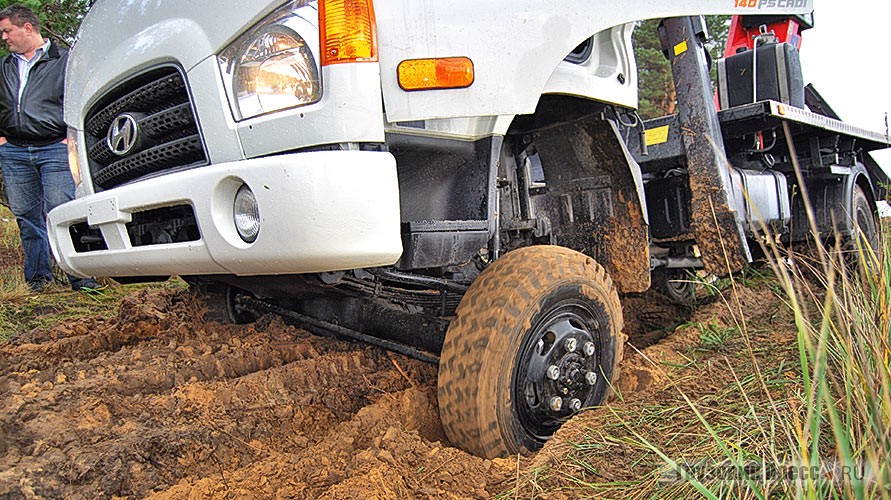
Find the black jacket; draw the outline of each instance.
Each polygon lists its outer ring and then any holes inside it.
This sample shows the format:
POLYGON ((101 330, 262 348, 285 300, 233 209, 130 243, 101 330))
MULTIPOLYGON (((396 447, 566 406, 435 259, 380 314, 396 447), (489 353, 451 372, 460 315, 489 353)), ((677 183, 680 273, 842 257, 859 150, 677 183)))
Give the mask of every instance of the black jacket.
POLYGON ((52 41, 49 48, 34 65, 31 69, 27 83, 22 95, 21 102, 17 109, 19 78, 18 61, 11 53, 0 60, 0 132, 10 142, 17 145, 45 145, 60 141, 66 137, 66 126, 63 119, 63 105, 64 79, 69 50, 60 48, 52 41))

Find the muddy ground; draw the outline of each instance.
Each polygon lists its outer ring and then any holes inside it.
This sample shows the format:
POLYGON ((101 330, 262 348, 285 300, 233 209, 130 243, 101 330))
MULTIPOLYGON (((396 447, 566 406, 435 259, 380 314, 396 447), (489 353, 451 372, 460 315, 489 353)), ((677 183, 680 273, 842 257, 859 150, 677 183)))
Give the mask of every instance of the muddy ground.
MULTIPOLYGON (((81 320, 19 335, 0 347, 0 498, 418 498, 489 498, 516 487, 519 475, 539 466, 548 449, 537 457, 483 460, 448 445, 439 423, 435 387, 436 367, 371 347, 314 336, 269 315, 246 327, 199 321, 200 311, 185 291, 154 289, 137 291, 124 299, 116 318, 81 320)), ((658 358, 683 352, 696 342, 696 332, 666 334, 692 314, 652 294, 622 299, 630 341, 622 368, 623 405, 646 400, 668 385, 664 377, 650 367, 636 349, 658 358)), ((691 378, 692 383, 715 388, 721 384, 721 370, 691 378)), ((694 314, 701 317, 721 317, 722 305, 716 304, 694 314)))

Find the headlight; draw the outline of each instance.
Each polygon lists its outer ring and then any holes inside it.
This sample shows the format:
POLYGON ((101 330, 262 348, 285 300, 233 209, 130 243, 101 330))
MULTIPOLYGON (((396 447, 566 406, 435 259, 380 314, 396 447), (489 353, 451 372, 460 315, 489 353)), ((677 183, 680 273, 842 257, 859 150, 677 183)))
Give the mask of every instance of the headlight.
POLYGON ((231 106, 236 119, 240 120, 275 111, 302 106, 318 102, 322 95, 321 73, 318 63, 318 21, 317 2, 313 0, 299 0, 290 2, 272 13, 224 49, 218 58, 231 106))

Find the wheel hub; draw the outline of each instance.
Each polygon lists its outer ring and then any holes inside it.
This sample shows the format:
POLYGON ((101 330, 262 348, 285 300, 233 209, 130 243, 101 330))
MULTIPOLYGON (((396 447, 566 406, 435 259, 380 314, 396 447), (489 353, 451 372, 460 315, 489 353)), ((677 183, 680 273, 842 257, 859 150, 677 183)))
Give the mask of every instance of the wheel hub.
POLYGON ((524 358, 519 361, 519 414, 526 428, 541 436, 547 436, 553 433, 565 419, 587 406, 591 400, 600 377, 600 324, 593 311, 578 304, 573 304, 554 311, 549 320, 542 321, 535 330, 534 345, 527 349, 524 358))
POLYGON ((595 349, 589 348, 587 352, 577 348, 579 344, 593 346, 593 340, 590 333, 573 325, 569 320, 564 320, 554 325, 545 333, 545 337, 554 339, 554 343, 545 343, 537 354, 537 359, 533 359, 526 380, 533 390, 527 396, 527 403, 534 407, 541 401, 547 401, 550 414, 544 417, 549 420, 567 416, 581 408, 581 403, 588 399, 590 387, 586 380, 596 378, 597 358, 595 349), (547 366, 543 378, 534 366, 540 363, 547 366))

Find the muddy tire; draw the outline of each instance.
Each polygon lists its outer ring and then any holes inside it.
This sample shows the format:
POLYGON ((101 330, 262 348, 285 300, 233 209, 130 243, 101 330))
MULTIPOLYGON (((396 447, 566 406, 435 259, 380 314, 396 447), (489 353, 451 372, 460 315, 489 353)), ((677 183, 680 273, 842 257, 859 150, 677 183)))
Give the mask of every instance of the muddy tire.
POLYGON ((438 391, 440 414, 444 430, 453 444, 479 456, 488 458, 535 451, 571 416, 582 408, 598 405, 605 399, 617 375, 624 340, 622 312, 616 290, 603 268, 591 258, 575 251, 555 246, 533 246, 510 252, 492 264, 476 279, 463 298, 447 332, 439 366, 438 391))

